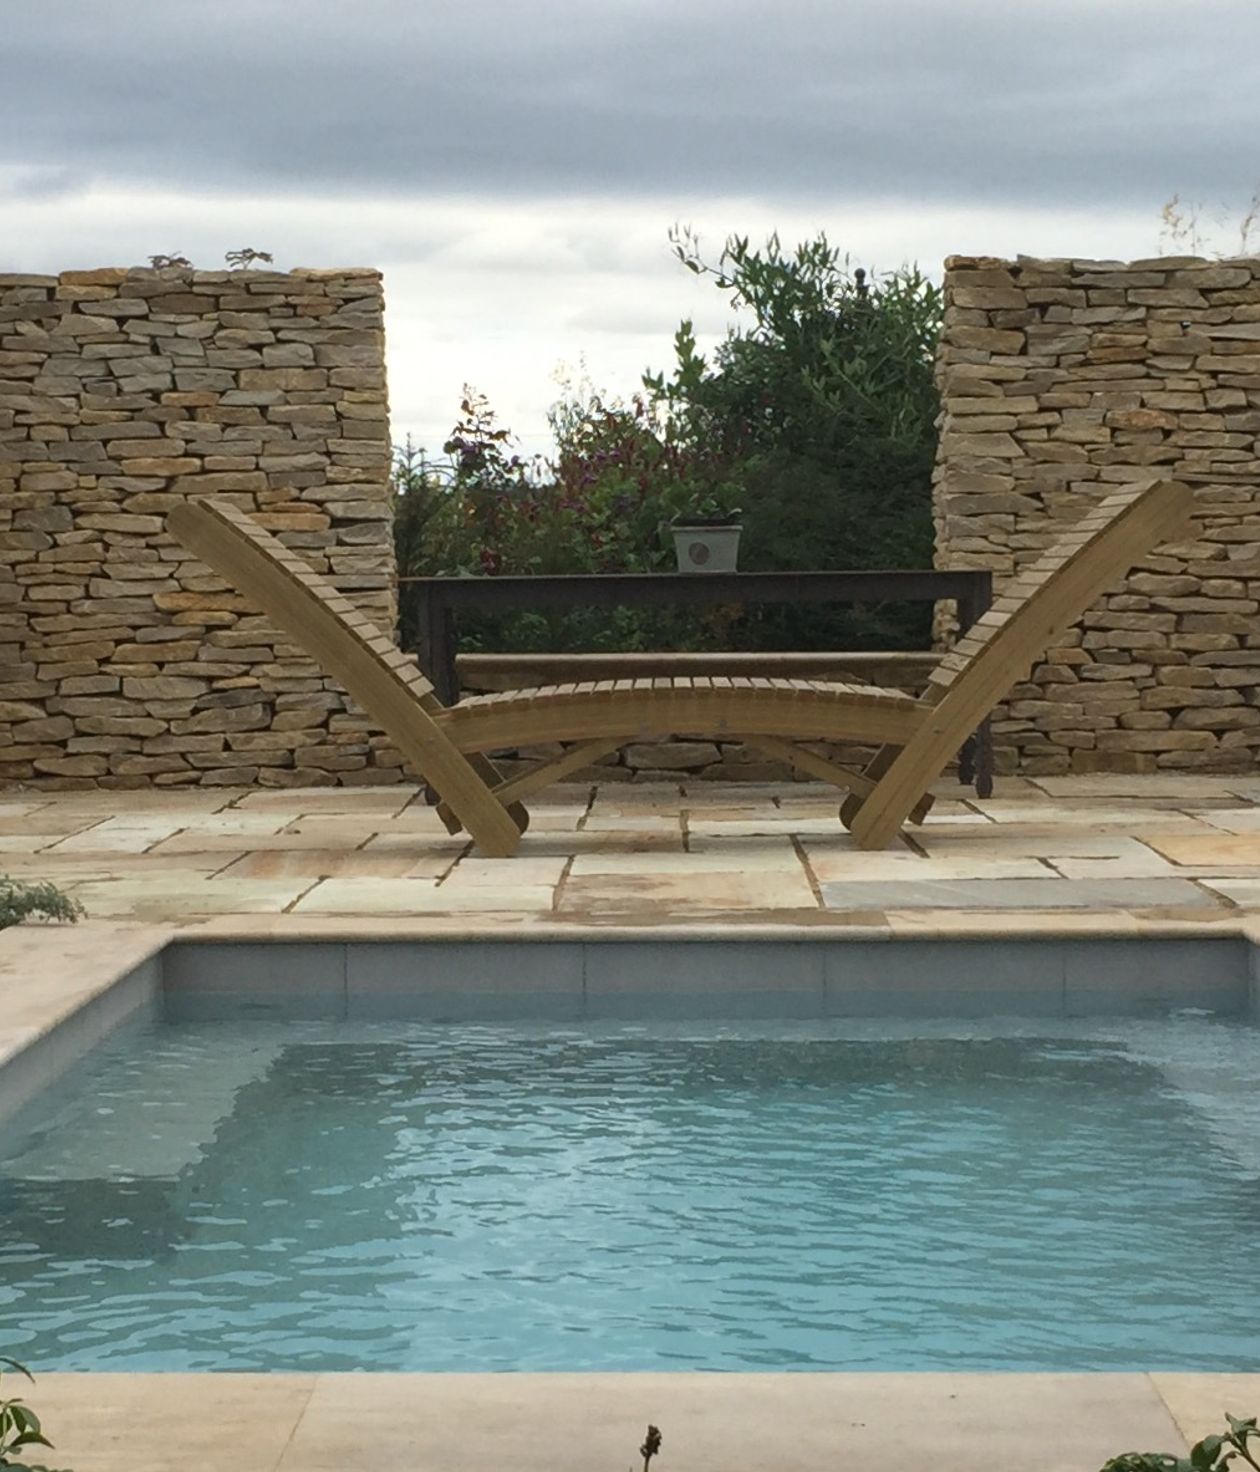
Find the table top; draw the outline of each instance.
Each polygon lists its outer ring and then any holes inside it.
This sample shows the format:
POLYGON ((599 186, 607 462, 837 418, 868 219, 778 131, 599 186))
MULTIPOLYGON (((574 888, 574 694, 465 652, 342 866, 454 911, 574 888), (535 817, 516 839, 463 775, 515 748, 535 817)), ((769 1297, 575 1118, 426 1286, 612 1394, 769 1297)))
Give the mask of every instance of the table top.
POLYGON ((608 604, 627 601, 704 602, 734 595, 745 601, 932 600, 954 596, 983 597, 992 587, 992 573, 989 569, 923 570, 692 572, 431 577, 399 577, 399 585, 434 592, 446 606, 540 605, 545 603, 608 604))

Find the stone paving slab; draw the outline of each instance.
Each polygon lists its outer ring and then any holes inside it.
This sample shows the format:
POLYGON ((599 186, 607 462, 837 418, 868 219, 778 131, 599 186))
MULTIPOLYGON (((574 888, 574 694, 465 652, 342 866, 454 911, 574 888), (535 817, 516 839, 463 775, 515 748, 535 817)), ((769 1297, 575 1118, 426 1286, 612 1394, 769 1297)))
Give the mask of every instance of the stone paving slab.
POLYGON ((1241 909, 1252 910, 1260 907, 1260 876, 1249 878, 1207 878, 1202 881, 1204 888, 1223 898, 1241 909))
POLYGON ((1252 808, 1231 808, 1215 810, 1204 810, 1200 815, 1204 823, 1215 829, 1232 834, 1254 833, 1260 830, 1260 809, 1252 808))
POLYGON ((692 842, 688 850, 629 852, 606 849, 595 853, 581 853, 572 858, 571 879, 600 875, 660 876, 671 875, 697 876, 718 873, 745 874, 752 870, 782 871, 794 875, 801 863, 789 837, 783 835, 763 840, 742 842, 720 838, 710 838, 692 842))
MULTIPOLYGON (((65 886, 92 917, 133 915, 144 920, 185 919, 193 915, 285 910, 301 898, 308 884, 300 880, 232 879, 158 867, 150 872, 71 882, 65 886)), ((55 870, 46 876, 56 880, 55 870)))
POLYGON ((56 1449, 40 1457, 51 1467, 68 1467, 77 1472, 258 1472, 275 1472, 318 1382, 316 1375, 274 1375, 169 1373, 161 1374, 42 1374, 24 1397, 39 1414, 56 1449))
POLYGON ((163 949, 172 931, 172 927, 92 921, 75 928, 26 925, 5 929, 0 937, 0 1062, 34 1038, 45 1034, 85 1004, 113 986, 117 979, 163 949))
POLYGON ((294 806, 294 796, 300 796, 301 810, 307 813, 325 813, 377 811, 395 813, 415 804, 417 795, 415 787, 403 784, 384 787, 331 788, 295 789, 291 788, 253 789, 234 794, 234 806, 250 810, 277 808, 288 810, 294 806))
MULTIPOLYGON (((277 879, 302 878, 314 883, 327 878, 368 878, 439 877, 451 868, 457 856, 438 853, 420 856, 404 849, 367 851, 300 847, 295 849, 259 850, 242 854, 221 870, 222 877, 233 879, 277 879)), ((186 860, 201 857, 193 852, 184 856, 186 860)))
POLYGON ((1260 874, 1260 832, 1248 832, 1241 834, 1190 835, 1174 834, 1160 835, 1149 840, 1150 848, 1177 865, 1213 869, 1220 865, 1232 866, 1241 865, 1255 867, 1260 874))
POLYGON ((555 908, 560 912, 596 919, 641 911, 660 923, 699 912, 709 914, 752 909, 788 910, 817 904, 803 869, 797 864, 788 872, 765 870, 749 873, 726 868, 715 871, 617 873, 570 877, 555 908))
POLYGON ((497 911, 550 912, 554 897, 554 886, 543 884, 512 884, 496 888, 474 887, 440 889, 435 881, 419 878, 386 879, 349 877, 329 879, 310 885, 292 906, 296 914, 405 915, 427 912, 447 913, 471 910, 497 911))
POLYGON ((974 849, 966 854, 928 857, 906 850, 883 853, 866 853, 846 845, 832 847, 804 839, 805 859, 814 876, 823 887, 824 899, 835 882, 898 886, 921 882, 926 875, 939 882, 966 882, 969 891, 978 892, 994 881, 1024 879, 1051 880, 1056 876, 1041 858, 1030 855, 994 855, 974 849))
POLYGON ((824 883, 821 887, 824 903, 833 908, 872 908, 880 904, 892 909, 1034 909, 1142 910, 1202 907, 1211 899, 1204 889, 1189 881, 1177 878, 1123 879, 1081 881, 1048 877, 1031 879, 1010 878, 976 881, 927 878, 921 880, 824 883))
POLYGON ((1136 774, 1105 773, 1039 777, 1028 779, 1037 790, 1056 798, 1103 796, 1109 798, 1125 797, 1166 799, 1170 797, 1185 798, 1217 798, 1221 793, 1252 792, 1257 787, 1256 779, 1246 776, 1219 777, 1172 771, 1164 773, 1136 774))
MULTIPOLYGON (((1243 1419, 1260 1413, 1260 1376, 1240 1373, 1194 1374, 1161 1372, 1150 1375, 1151 1382, 1172 1415, 1183 1438, 1191 1445, 1209 1434, 1224 1430, 1226 1412, 1243 1419)), ((1245 1466, 1236 1460, 1235 1466, 1245 1466)))
MULTIPOLYGON (((0 871, 29 883, 51 878, 55 872, 56 881, 64 887, 75 881, 111 880, 139 875, 151 875, 167 867, 154 860, 162 851, 164 846, 160 845, 142 853, 109 853, 107 866, 103 866, 101 854, 92 852, 60 855, 53 861, 41 853, 0 854, 0 871)), ((194 852, 183 855, 175 868, 187 877, 220 872, 235 861, 246 856, 239 840, 233 847, 209 852, 194 852)))

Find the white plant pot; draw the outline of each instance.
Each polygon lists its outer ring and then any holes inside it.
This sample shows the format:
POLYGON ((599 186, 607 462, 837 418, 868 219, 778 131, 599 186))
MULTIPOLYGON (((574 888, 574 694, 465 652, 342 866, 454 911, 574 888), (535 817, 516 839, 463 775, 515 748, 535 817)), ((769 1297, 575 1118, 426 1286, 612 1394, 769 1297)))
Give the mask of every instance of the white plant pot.
POLYGON ((729 572, 737 570, 738 550, 742 528, 738 525, 697 525, 675 524, 672 529, 679 571, 684 573, 729 572))

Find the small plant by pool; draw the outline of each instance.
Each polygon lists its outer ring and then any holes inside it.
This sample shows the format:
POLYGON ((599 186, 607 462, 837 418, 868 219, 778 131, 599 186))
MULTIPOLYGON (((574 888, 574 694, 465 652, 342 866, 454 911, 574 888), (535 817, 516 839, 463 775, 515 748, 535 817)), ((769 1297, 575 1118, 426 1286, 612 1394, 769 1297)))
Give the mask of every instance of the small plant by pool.
POLYGON ((14 879, 6 874, 0 874, 0 930, 32 918, 72 923, 86 914, 81 904, 65 894, 55 885, 47 882, 30 884, 14 879))
POLYGON ((1260 1431, 1257 1427, 1257 1418, 1239 1419, 1227 1413, 1228 1431, 1208 1435, 1195 1444, 1186 1458, 1162 1453, 1126 1453, 1109 1460, 1101 1472, 1222 1472, 1238 1459, 1260 1472, 1260 1464, 1252 1452, 1252 1442, 1260 1452, 1260 1431))
POLYGON ((39 1417, 21 1398, 7 1396, 7 1388, 3 1383, 6 1374, 18 1373, 33 1382, 33 1377, 21 1363, 0 1355, 0 1467, 20 1466, 25 1464, 14 1460, 16 1454, 34 1446, 51 1448, 52 1444, 43 1433, 39 1417))

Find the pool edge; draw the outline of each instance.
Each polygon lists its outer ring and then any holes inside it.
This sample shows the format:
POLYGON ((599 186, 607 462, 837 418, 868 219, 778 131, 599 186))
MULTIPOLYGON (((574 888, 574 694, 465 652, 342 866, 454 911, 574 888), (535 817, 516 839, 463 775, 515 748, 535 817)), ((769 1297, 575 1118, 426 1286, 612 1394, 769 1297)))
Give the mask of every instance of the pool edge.
POLYGON ((647 1372, 627 1374, 140 1374, 84 1372, 43 1375, 30 1393, 58 1447, 55 1461, 105 1472, 191 1467, 217 1472, 248 1466, 287 1472, 326 1472, 330 1467, 425 1468, 427 1472, 498 1472, 507 1464, 529 1472, 587 1472, 628 1467, 649 1420, 665 1433, 660 1465, 696 1472, 816 1472, 824 1466, 931 1465, 939 1472, 973 1472, 978 1465, 1019 1466, 1031 1472, 1091 1472, 1120 1451, 1154 1449, 1184 1455, 1191 1441, 1223 1424, 1224 1408, 1242 1415, 1260 1399, 1260 1377, 1165 1372, 1117 1374, 763 1372, 759 1373, 647 1372))
MULTIPOLYGON (((1090 986, 1079 979, 1092 947, 1207 944, 1213 952, 1238 947, 1227 980, 1215 979, 1217 1004, 1227 994, 1241 1015, 1260 1016, 1260 922, 1241 915, 1210 922, 1046 914, 1029 926, 976 915, 971 922, 911 927, 686 925, 618 927, 539 924, 508 928, 500 925, 313 921, 304 917, 243 917, 183 927, 102 921, 72 926, 18 926, 0 934, 0 985, 6 993, 5 1026, 0 1027, 0 1124, 137 1011, 160 1007, 173 989, 230 983, 221 961, 270 951, 269 961, 302 959, 318 968, 293 967, 278 993, 299 1010, 273 1014, 357 1019, 392 1016, 434 1020, 454 1015, 499 1019, 609 1017, 641 1005, 645 995, 670 1002, 672 1016, 706 1018, 718 999, 744 1017, 985 1016, 1015 998, 1018 1016, 1100 1015, 1082 1006, 1090 986), (487 960, 487 979, 470 987, 433 984, 432 976, 399 975, 407 956, 447 959, 476 951, 487 960), (975 958, 1040 946, 1018 994, 993 988, 977 970, 975 958), (703 945, 710 965, 692 965, 682 986, 661 971, 668 951, 703 945), (955 1007, 945 1013, 928 1011, 933 996, 948 987, 955 1007), (924 982, 923 950, 931 947, 941 969, 924 982), (539 991, 539 947, 548 947, 546 984, 539 991), (768 963, 781 968, 772 988, 762 983, 768 963), (845 960, 863 963, 858 977, 845 960)), ((1149 1015, 1149 1005, 1194 1005, 1203 998, 1168 985, 1152 993, 1145 969, 1131 966, 1115 990, 1112 1015, 1149 1015)))

